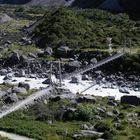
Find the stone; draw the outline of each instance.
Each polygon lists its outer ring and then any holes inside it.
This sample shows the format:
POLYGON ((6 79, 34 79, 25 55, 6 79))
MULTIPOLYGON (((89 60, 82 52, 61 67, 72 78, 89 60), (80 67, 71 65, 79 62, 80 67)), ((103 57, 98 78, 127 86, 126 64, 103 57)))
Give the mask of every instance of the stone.
POLYGON ((28 62, 28 57, 25 55, 21 55, 20 57, 20 61, 23 62, 28 62))
POLYGON ((80 68, 81 66, 81 62, 77 61, 79 60, 75 60, 71 62, 69 62, 69 63, 65 65, 65 68, 67 72, 71 72, 75 70, 80 68))
POLYGON ((20 82, 18 85, 18 87, 24 88, 28 91, 30 89, 30 85, 26 83, 20 82))
POLYGON ((12 56, 8 59, 10 60, 8 60, 10 65, 13 65, 18 64, 20 60, 20 56, 19 56, 18 52, 13 52, 12 56), (12 64, 10 64, 10 63, 11 63, 12 64))
POLYGON ((5 75, 9 72, 5 69, 1 69, 0 71, 0 75, 5 75))
POLYGON ((79 83, 79 79, 76 77, 72 77, 70 83, 79 83))
POLYGON ((122 96, 121 99, 121 103, 127 104, 136 105, 136 106, 140 105, 140 97, 134 96, 122 96))
POLYGON ((6 94, 3 98, 2 96, 3 101, 7 104, 15 103, 18 102, 18 98, 16 94, 17 93, 12 93, 14 94, 6 94))
POLYGON ((0 91, 0 100, 5 94, 6 96, 6 92, 4 91, 0 91))
POLYGON ((21 40, 21 41, 23 44, 24 45, 31 45, 32 43, 31 39, 26 37, 23 37, 21 40))
POLYGON ((19 73, 15 75, 18 77, 25 77, 25 75, 26 75, 24 70, 19 70, 19 73))
POLYGON ((82 74, 82 80, 89 80, 89 79, 88 75, 84 74, 83 76, 82 74))
POLYGON ((119 115, 120 114, 119 110, 115 109, 113 109, 113 113, 116 115, 119 115))
POLYGON ((53 82, 49 79, 51 78, 47 78, 46 80, 41 83, 44 84, 49 84, 53 82))
POLYGON ((122 94, 123 93, 130 94, 129 89, 126 87, 120 87, 119 90, 122 94))
POLYGON ((70 54, 72 50, 73 49, 71 49, 67 46, 62 46, 58 48, 57 49, 57 55, 64 57, 70 57, 71 55, 70 54))
POLYGON ((38 57, 43 57, 44 55, 44 51, 43 50, 39 50, 39 52, 37 54, 38 57))
POLYGON ((90 103, 95 103, 96 102, 96 98, 90 95, 84 95, 86 96, 81 96, 76 98, 76 101, 80 103, 85 103, 83 102, 90 103))
POLYGON ((54 96, 48 99, 51 100, 49 101, 56 102, 61 100, 61 96, 54 96))
POLYGON ((27 90, 24 88, 16 87, 14 87, 10 90, 12 90, 12 93, 21 94, 27 94, 27 90))
POLYGON ((90 61, 90 63, 94 64, 98 62, 96 58, 92 58, 90 61))
POLYGON ((79 133, 83 134, 81 135, 85 137, 88 136, 96 136, 100 137, 104 134, 103 133, 89 130, 81 130, 81 132, 79 133))
POLYGON ((108 103, 108 105, 113 106, 117 106, 117 103, 113 100, 109 100, 108 103))
POLYGON ((52 55, 53 53, 53 52, 52 48, 48 47, 47 47, 44 52, 45 55, 52 55))
POLYGON ((35 54, 31 53, 29 53, 28 56, 32 58, 37 58, 37 56, 35 54))
POLYGON ((114 116, 112 112, 106 112, 106 115, 109 117, 113 117, 114 116))
POLYGON ((105 109, 98 107, 95 109, 100 113, 104 114, 106 111, 105 109))
POLYGON ((8 74, 2 79, 5 80, 12 80, 12 76, 8 74))

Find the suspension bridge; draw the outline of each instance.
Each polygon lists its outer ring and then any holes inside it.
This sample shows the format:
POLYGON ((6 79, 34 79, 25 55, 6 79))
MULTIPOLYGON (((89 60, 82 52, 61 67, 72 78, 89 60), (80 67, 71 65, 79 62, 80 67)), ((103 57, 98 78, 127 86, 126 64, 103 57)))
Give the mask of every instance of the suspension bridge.
MULTIPOLYGON (((0 118, 2 118, 7 115, 20 109, 24 108, 26 106, 33 104, 35 100, 36 100, 46 95, 48 95, 52 94, 51 90, 52 91, 54 87, 52 86, 47 87, 49 88, 44 89, 33 94, 29 96, 24 100, 18 102, 12 106, 5 110, 0 112, 0 118)), ((94 64, 91 64, 87 66, 86 67, 75 71, 69 74, 62 75, 62 80, 64 80, 72 77, 75 76, 79 75, 91 70, 103 65, 117 59, 118 58, 123 57, 121 56, 125 55, 125 52, 119 52, 114 55, 108 57, 94 64)))

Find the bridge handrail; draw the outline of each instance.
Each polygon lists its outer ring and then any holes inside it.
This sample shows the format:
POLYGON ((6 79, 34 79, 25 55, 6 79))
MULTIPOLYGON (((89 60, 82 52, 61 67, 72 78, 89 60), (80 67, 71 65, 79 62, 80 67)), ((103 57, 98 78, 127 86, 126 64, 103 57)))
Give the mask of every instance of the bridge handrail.
POLYGON ((121 53, 118 53, 112 56, 110 56, 94 64, 91 64, 85 67, 80 69, 81 70, 77 70, 73 72, 62 76, 63 81, 65 79, 67 79, 77 75, 81 74, 90 70, 98 67, 106 63, 116 59, 124 55, 126 53, 122 52, 119 52, 121 53))

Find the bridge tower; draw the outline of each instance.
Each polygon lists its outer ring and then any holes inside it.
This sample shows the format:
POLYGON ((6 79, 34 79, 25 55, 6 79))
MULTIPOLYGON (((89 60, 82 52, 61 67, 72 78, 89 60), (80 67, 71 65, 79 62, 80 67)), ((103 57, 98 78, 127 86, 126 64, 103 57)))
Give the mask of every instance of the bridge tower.
POLYGON ((59 85, 61 88, 62 84, 62 79, 61 66, 61 60, 58 61, 59 65, 59 85))
POLYGON ((112 43, 112 38, 109 37, 106 39, 107 45, 109 49, 110 54, 111 54, 113 50, 112 47, 113 46, 112 43))

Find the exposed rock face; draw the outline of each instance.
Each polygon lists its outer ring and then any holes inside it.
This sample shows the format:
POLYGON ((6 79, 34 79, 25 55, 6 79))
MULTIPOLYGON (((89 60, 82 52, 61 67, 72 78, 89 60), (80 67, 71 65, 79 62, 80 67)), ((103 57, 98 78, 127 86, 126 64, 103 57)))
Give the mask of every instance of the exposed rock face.
POLYGON ((123 9, 130 12, 139 12, 140 10, 140 1, 138 0, 0 0, 0 4, 21 4, 36 5, 40 5, 55 6, 53 5, 57 6, 64 5, 68 6, 70 5, 82 8, 98 8, 110 10, 117 11, 121 11, 123 9))
POLYGON ((0 24, 3 23, 13 20, 13 19, 6 14, 0 14, 0 24))

